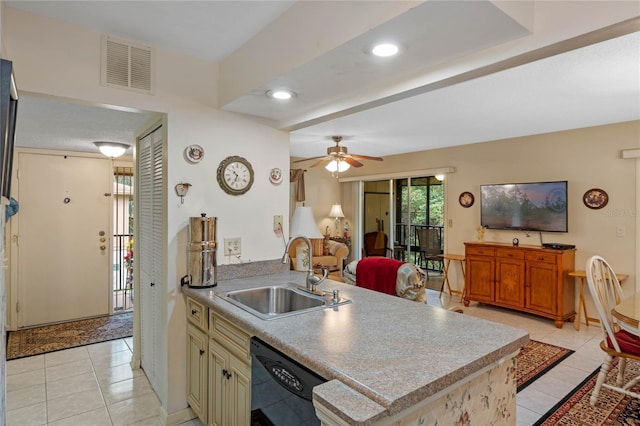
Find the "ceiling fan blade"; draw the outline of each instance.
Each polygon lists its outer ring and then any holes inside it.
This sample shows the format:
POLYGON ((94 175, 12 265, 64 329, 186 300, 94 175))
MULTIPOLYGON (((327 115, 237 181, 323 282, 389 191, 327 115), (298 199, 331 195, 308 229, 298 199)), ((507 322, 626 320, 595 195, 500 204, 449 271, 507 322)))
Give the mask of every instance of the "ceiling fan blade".
POLYGON ((354 154, 350 154, 352 157, 360 159, 372 160, 379 161, 383 161, 383 158, 379 157, 375 157, 362 155, 354 154))
POLYGON ((343 161, 347 162, 350 165, 354 167, 362 167, 363 165, 363 164, 356 160, 352 158, 350 156, 346 157, 343 157, 342 160, 343 161))
POLYGON ((322 164, 327 163, 333 159, 330 157, 323 157, 322 159, 310 165, 310 167, 315 167, 322 164))
POLYGON ((323 158, 325 158, 325 156, 315 156, 317 157, 313 157, 297 160, 293 161, 293 163, 297 163, 307 161, 323 158))

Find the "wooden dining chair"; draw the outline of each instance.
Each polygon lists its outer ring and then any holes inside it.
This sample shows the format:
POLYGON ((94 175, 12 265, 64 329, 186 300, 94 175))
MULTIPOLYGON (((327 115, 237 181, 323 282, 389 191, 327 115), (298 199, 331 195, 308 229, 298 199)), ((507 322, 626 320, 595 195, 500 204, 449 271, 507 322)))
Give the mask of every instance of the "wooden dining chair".
POLYGON ((587 262, 586 272, 589 289, 597 309, 604 338, 600 343, 600 347, 606 355, 600 369, 594 389, 590 398, 590 405, 595 405, 602 387, 636 398, 640 398, 640 394, 629 390, 636 384, 640 382, 640 375, 624 383, 624 377, 627 361, 640 362, 640 337, 620 328, 616 319, 612 314, 612 310, 621 301, 623 294, 620 284, 610 265, 601 256, 593 256, 587 262), (615 384, 605 383, 606 377, 612 366, 612 361, 618 358, 618 373, 615 384))

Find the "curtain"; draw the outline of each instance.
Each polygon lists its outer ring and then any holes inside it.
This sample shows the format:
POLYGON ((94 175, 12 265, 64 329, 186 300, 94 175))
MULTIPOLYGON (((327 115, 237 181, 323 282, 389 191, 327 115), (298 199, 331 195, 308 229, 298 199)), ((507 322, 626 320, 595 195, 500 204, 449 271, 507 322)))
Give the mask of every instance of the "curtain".
POLYGON ((301 169, 290 169, 290 183, 294 183, 294 201, 299 202, 305 201, 305 195, 304 174, 305 170, 301 169))

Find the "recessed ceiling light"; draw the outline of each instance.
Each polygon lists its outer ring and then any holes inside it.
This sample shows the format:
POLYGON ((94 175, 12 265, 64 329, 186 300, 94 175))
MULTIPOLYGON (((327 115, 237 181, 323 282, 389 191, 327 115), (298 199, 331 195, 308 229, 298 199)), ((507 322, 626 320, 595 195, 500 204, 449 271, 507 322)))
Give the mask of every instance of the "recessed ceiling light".
POLYGON ((382 57, 387 57, 396 55, 399 51, 399 47, 397 45, 389 43, 383 43, 377 45, 373 47, 372 52, 374 55, 382 57))
POLYGON ((266 95, 271 98, 281 100, 288 100, 295 96, 295 93, 289 90, 279 89, 277 90, 270 90, 266 92, 266 95))

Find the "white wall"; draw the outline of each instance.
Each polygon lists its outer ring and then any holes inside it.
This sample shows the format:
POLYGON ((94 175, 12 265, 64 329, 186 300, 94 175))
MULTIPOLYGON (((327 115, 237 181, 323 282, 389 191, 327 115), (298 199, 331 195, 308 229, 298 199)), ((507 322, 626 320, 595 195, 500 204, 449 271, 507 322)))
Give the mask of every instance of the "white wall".
MULTIPOLYGON (((218 217, 218 242, 227 236, 242 237, 242 259, 251 261, 279 259, 283 252, 283 241, 272 232, 273 214, 288 216, 288 185, 273 186, 268 180, 269 170, 277 166, 287 173, 289 160, 288 135, 259 122, 216 109, 218 70, 217 65, 165 50, 156 49, 156 90, 153 96, 100 86, 100 33, 87 29, 6 8, 3 33, 7 57, 13 60, 19 90, 74 99, 92 103, 125 106, 167 114, 168 172, 167 186, 168 200, 168 263, 166 267, 167 333, 168 349, 167 395, 159 395, 167 412, 171 413, 186 407, 186 332, 184 302, 179 290, 179 278, 186 273, 186 229, 189 217, 204 213, 218 217), (254 187, 246 194, 237 198, 225 194, 216 184, 216 170, 220 161, 230 155, 244 156, 252 163, 255 173, 254 187), (191 144, 200 144, 205 150, 204 160, 195 165, 187 163, 183 156, 184 148, 191 144), (182 206, 175 193, 174 185, 182 181, 193 184, 182 206)), ((229 260, 219 255, 219 265, 229 260)), ((289 227, 285 220, 285 233, 289 227)))

